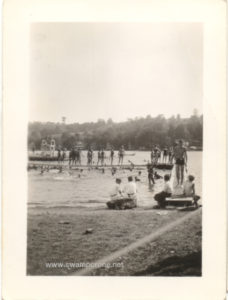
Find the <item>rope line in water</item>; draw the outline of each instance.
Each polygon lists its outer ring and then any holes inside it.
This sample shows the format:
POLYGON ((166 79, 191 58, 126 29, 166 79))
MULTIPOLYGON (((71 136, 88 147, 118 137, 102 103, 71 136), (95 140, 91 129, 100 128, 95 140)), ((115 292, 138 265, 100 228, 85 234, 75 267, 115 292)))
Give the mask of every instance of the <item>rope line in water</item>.
POLYGON ((192 212, 190 212, 177 220, 174 221, 168 224, 154 232, 142 238, 119 250, 92 263, 91 262, 92 266, 89 268, 83 268, 83 269, 73 273, 70 275, 79 275, 77 276, 87 275, 92 271, 101 268, 103 264, 104 265, 111 262, 116 259, 117 259, 121 256, 125 255, 131 251, 152 241, 179 225, 198 214, 201 209, 192 212))

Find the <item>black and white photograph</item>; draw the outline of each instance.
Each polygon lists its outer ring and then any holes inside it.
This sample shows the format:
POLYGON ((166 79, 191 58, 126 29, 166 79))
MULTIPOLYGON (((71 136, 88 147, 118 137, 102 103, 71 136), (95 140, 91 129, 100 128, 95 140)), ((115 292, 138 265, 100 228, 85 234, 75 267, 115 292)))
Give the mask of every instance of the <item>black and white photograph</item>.
POLYGON ((220 300, 226 298, 227 268, 227 135, 226 74, 226 3, 222 0, 175 1, 83 0, 6 0, 3 5, 2 156, 2 299, 7 300, 97 300, 220 300))
POLYGON ((204 200, 202 194, 203 120, 203 23, 92 23, 33 23, 30 27, 30 65, 28 143, 28 163, 27 167, 28 185, 27 218, 27 275, 125 276, 202 276, 202 213, 204 200))

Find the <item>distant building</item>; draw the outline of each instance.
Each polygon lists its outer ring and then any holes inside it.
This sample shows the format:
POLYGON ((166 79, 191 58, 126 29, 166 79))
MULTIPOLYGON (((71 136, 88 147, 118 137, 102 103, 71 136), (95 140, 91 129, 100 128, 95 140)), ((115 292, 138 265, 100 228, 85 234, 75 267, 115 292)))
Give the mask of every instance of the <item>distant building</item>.
POLYGON ((43 139, 41 143, 41 150, 42 155, 47 155, 54 156, 55 150, 56 150, 56 146, 55 139, 51 138, 53 139, 48 140, 50 139, 43 139))

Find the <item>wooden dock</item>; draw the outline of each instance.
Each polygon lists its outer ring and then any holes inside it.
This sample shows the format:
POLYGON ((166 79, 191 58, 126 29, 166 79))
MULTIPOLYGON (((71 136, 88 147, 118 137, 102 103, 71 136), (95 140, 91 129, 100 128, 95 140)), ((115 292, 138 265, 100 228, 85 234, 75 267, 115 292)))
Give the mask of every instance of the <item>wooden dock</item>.
MULTIPOLYGON (((61 169, 59 168, 66 169, 76 170, 85 169, 105 169, 103 168, 110 169, 123 169, 134 170, 132 169, 140 170, 147 168, 147 164, 134 164, 132 163, 120 165, 116 164, 114 165, 108 164, 102 165, 104 166, 94 164, 90 165, 83 164, 81 165, 77 164, 71 165, 70 166, 68 161, 61 162, 43 161, 28 161, 28 170, 31 169, 45 168, 52 169, 61 169)), ((164 164, 158 164, 154 166, 155 169, 172 170, 173 166, 174 165, 164 164)))

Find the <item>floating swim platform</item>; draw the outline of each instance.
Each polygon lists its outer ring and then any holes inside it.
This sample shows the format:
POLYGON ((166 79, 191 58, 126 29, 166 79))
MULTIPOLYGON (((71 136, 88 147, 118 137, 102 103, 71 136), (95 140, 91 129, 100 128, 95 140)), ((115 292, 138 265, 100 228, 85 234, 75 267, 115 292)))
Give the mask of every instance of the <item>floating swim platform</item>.
POLYGON ((56 161, 54 162, 58 161, 58 157, 41 156, 40 156, 29 156, 29 161, 40 161, 49 162, 56 161))
POLYGON ((154 168, 162 170, 172 170, 173 168, 173 164, 157 163, 159 164, 155 164, 154 167, 154 168))

